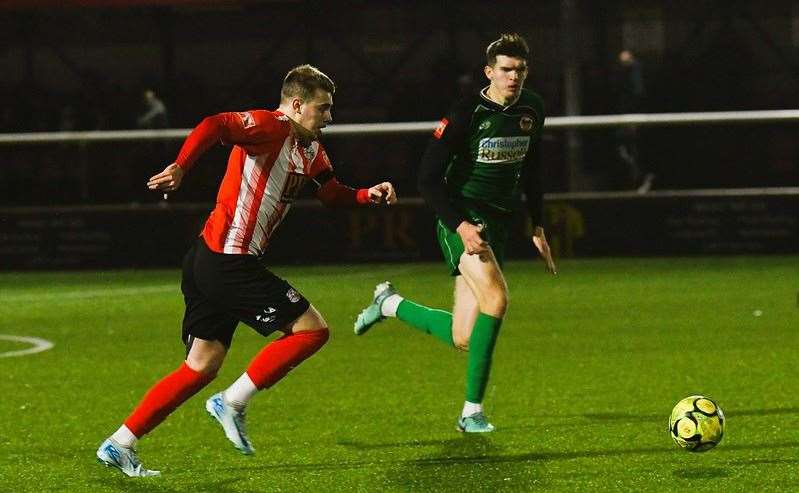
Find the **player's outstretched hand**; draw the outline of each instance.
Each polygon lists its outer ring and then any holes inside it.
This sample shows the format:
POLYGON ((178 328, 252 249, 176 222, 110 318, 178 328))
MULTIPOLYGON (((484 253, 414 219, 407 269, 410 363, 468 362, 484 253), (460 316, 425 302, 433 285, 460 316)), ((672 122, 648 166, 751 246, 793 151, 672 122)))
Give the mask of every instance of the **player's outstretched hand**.
POLYGON ((553 260, 551 250, 546 239, 543 228, 541 227, 536 227, 532 238, 533 242, 546 264, 547 271, 554 275, 557 274, 556 267, 553 260))
POLYGON ((397 199, 393 185, 389 182, 383 182, 368 189, 369 199, 371 203, 376 204, 383 202, 387 203, 390 205, 396 203, 397 199))
POLYGON ((463 221, 457 228, 457 232, 460 236, 467 254, 471 255, 485 253, 488 249, 488 243, 484 240, 480 234, 483 228, 482 224, 478 225, 472 224, 467 221, 463 221))
POLYGON ((185 171, 174 162, 166 167, 163 171, 151 177, 147 183, 147 185, 150 190, 167 192, 177 190, 181 183, 185 171))

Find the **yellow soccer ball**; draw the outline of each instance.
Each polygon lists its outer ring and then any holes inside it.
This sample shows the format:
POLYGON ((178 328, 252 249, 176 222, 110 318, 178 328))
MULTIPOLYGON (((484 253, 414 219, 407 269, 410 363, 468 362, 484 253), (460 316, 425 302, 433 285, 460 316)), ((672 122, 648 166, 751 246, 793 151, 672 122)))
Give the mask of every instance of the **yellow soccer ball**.
POLYGON ((722 410, 712 399, 701 395, 695 395, 684 398, 677 403, 672 412, 669 421, 669 430, 675 443, 682 448, 694 452, 702 452, 712 449, 722 440, 724 434, 725 420, 722 410))

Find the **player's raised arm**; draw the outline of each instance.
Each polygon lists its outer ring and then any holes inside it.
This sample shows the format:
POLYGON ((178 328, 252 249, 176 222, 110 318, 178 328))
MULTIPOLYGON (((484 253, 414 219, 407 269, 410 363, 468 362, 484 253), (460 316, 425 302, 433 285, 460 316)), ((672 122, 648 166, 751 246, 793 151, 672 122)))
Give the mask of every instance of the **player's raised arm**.
POLYGON ((272 131, 280 124, 270 112, 260 110, 244 112, 226 112, 204 118, 187 136, 175 162, 166 167, 162 172, 151 177, 147 183, 148 189, 162 191, 172 191, 179 188, 183 175, 191 168, 200 156, 216 143, 244 145, 260 142, 266 140, 272 131))

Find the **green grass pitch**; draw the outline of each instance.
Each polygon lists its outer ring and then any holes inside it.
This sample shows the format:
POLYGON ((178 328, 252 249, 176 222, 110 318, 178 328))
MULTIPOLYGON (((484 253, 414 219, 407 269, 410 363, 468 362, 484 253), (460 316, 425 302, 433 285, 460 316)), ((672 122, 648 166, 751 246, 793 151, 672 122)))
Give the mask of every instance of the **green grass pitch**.
MULTIPOLYGON (((371 296, 374 283, 390 278, 409 299, 447 309, 451 304, 451 283, 441 264, 281 267, 273 269, 301 290, 319 308, 332 328, 331 343, 273 388, 256 397, 249 408, 247 424, 258 454, 249 458, 238 454, 204 413, 204 400, 234 380, 265 341, 247 326, 240 326, 220 376, 138 445, 145 466, 163 471, 161 478, 130 479, 95 462, 94 453, 101 440, 114 431, 153 382, 179 365, 184 351, 179 339, 182 305, 177 271, 0 274, 0 334, 40 337, 56 344, 47 352, 0 359, 0 491, 170 492, 329 491, 796 491, 799 486, 799 257, 699 257, 675 259, 618 259, 562 261, 557 278, 545 275, 541 262, 510 262, 506 269, 512 301, 496 349, 485 409, 498 430, 487 436, 465 436, 454 431, 464 392, 465 355, 391 319, 360 338, 351 334, 354 317, 371 296), (725 437, 719 447, 702 455, 676 449, 666 429, 671 407, 682 397, 700 393, 716 398, 728 417, 725 437)), ((27 344, 0 340, 0 353, 25 349, 27 344)))

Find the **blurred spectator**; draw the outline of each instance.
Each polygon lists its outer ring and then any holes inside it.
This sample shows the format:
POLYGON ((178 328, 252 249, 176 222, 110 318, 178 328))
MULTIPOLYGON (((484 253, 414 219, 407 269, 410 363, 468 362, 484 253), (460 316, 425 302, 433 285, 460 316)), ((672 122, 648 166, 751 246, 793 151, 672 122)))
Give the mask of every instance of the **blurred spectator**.
POLYGON ((169 125, 168 113, 165 105, 161 99, 160 100, 152 89, 146 89, 143 94, 143 100, 145 108, 145 112, 136 119, 137 127, 142 128, 167 128, 169 125))
MULTIPOLYGON (((615 139, 616 144, 615 155, 619 179, 615 180, 622 188, 634 188, 640 193, 645 193, 650 190, 655 177, 653 173, 643 165, 639 158, 638 145, 638 127, 630 125, 616 128, 615 139)), ((624 49, 618 55, 614 81, 614 89, 616 101, 616 112, 622 114, 644 112, 645 89, 643 71, 640 63, 630 50, 624 49)))

